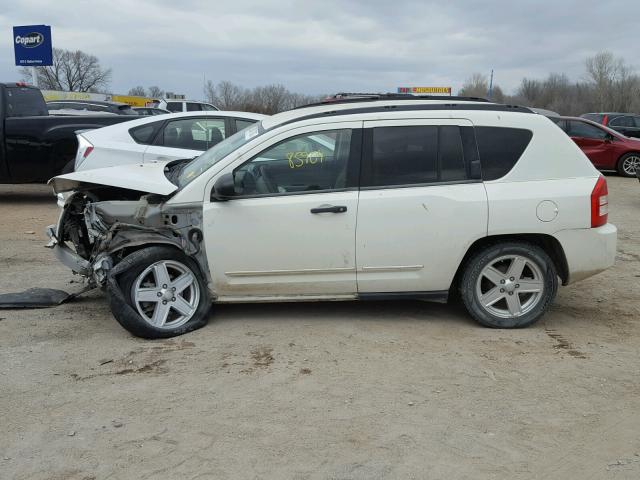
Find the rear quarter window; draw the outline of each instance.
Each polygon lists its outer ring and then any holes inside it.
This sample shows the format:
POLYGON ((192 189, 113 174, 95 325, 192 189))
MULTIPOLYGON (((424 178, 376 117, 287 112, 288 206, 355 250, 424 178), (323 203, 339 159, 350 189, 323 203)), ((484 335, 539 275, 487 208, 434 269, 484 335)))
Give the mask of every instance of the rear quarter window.
POLYGON ((159 128, 165 122, 161 121, 158 121, 129 129, 129 133, 130 135, 136 143, 148 145, 153 141, 159 128))
POLYGON ((513 128, 499 127, 475 127, 476 137, 480 159, 483 180, 494 180, 505 176, 515 165, 532 139, 532 134, 531 130, 513 128))
POLYGON ((27 87, 6 87, 6 117, 13 117, 36 116, 44 116, 48 115, 48 111, 42 95, 39 90, 27 87))

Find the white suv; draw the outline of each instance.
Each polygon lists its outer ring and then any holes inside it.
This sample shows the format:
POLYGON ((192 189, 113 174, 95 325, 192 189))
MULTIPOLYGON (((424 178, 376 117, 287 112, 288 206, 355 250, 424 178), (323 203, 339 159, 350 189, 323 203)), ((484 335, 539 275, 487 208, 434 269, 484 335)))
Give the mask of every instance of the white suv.
POLYGON ((156 108, 164 109, 174 113, 181 112, 204 111, 217 111, 220 109, 209 103, 192 100, 170 99, 162 99, 156 106, 156 108))
POLYGON ((460 98, 430 99, 389 95, 319 104, 274 115, 230 137, 192 161, 161 164, 128 165, 73 173, 52 179, 55 192, 76 191, 67 201, 57 227, 48 229, 56 255, 78 273, 107 288, 115 318, 134 335, 150 338, 175 336, 206 324, 211 302, 247 302, 410 298, 443 301, 458 291, 470 314, 484 326, 510 328, 528 326, 540 318, 553 300, 559 283, 568 284, 598 273, 613 264, 616 248, 616 227, 608 223, 607 183, 575 144, 550 120, 527 109, 460 98))

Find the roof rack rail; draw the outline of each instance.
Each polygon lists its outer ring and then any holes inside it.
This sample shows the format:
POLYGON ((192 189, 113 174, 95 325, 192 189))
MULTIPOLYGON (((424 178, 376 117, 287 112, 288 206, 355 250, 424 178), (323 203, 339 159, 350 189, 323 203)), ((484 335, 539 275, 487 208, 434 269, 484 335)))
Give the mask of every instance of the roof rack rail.
POLYGON ((491 102, 485 98, 478 97, 458 96, 419 95, 396 93, 355 93, 341 92, 327 97, 319 102, 299 106, 295 109, 331 104, 365 102, 369 101, 390 100, 406 100, 408 101, 417 100, 461 101, 480 102, 491 102))

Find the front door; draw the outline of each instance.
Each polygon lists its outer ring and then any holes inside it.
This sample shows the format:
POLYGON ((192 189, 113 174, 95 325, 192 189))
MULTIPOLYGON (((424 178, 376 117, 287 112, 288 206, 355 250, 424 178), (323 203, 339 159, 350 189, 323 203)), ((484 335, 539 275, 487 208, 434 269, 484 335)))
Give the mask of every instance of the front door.
POLYGON ((225 301, 278 298, 333 297, 354 297, 356 293, 355 248, 355 232, 358 203, 357 174, 359 155, 361 122, 347 122, 337 127, 307 127, 292 134, 276 137, 249 158, 241 159, 220 173, 233 173, 237 195, 227 201, 204 200, 204 220, 206 252, 218 300, 225 301))
POLYGON ((464 254, 473 242, 487 234, 488 211, 486 191, 480 177, 479 162, 473 127, 470 121, 446 119, 440 120, 423 120, 373 121, 364 123, 363 173, 358 212, 356 251, 358 265, 357 280, 359 293, 422 292, 435 292, 446 294, 464 254))

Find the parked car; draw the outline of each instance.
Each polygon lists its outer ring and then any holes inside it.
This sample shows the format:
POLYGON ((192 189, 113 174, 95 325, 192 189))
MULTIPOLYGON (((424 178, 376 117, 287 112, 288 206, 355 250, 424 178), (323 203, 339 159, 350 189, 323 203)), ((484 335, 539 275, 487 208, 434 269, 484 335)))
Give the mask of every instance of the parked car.
POLYGON ((85 115, 78 117, 49 116, 46 103, 41 93, 37 88, 21 83, 0 83, 0 183, 23 183, 44 182, 66 170, 72 170, 78 145, 76 135, 77 130, 93 129, 129 120, 133 117, 122 115, 85 115))
POLYGON ((602 125, 583 118, 573 117, 557 117, 552 119, 564 130, 589 158, 596 168, 603 170, 615 170, 621 175, 629 177, 636 175, 636 170, 640 165, 640 139, 630 138, 602 125))
POLYGON ((201 327, 207 322, 211 302, 416 299, 443 301, 458 290, 470 315, 483 325, 502 328, 524 327, 538 320, 553 302, 558 286, 579 281, 612 266, 616 252, 616 227, 608 223, 607 183, 579 149, 554 123, 526 108, 453 98, 433 100, 389 94, 354 101, 322 103, 278 114, 236 133, 193 160, 103 168, 63 175, 51 180, 55 193, 71 192, 57 226, 49 227, 50 244, 59 260, 97 285, 106 286, 114 316, 130 333, 147 338, 170 337, 201 327))
POLYGON ((194 112, 170 114, 159 117, 145 117, 126 123, 111 126, 78 134, 78 150, 76 155, 75 170, 84 170, 131 163, 140 163, 152 161, 166 161, 196 157, 234 133, 251 125, 265 117, 264 115, 245 112, 217 112, 194 112))
POLYGON ((608 113, 589 113, 581 115, 581 117, 595 122, 596 123, 606 126, 628 137, 640 137, 640 115, 625 113, 606 112, 608 113))
POLYGON ((164 114, 171 113, 170 111, 165 109, 153 107, 133 107, 131 108, 139 114, 137 115, 145 115, 147 116, 160 115, 164 114))
POLYGON ((76 112, 84 113, 89 112, 92 114, 111 114, 136 116, 139 114, 129 105, 124 103, 103 101, 85 100, 56 100, 47 102, 47 109, 51 115, 60 114, 72 114, 76 112))
POLYGON ((209 103, 191 100, 163 99, 156 105, 159 108, 168 110, 175 113, 176 112, 203 111, 218 111, 219 109, 215 106, 209 103))

